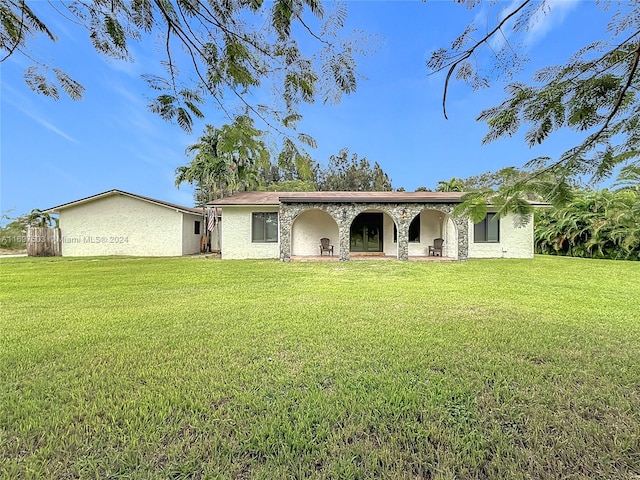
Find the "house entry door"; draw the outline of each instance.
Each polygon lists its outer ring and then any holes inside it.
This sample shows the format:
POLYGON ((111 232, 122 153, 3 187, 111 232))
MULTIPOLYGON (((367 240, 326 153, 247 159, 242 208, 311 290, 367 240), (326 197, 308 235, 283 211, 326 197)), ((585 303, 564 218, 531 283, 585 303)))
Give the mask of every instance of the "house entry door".
POLYGON ((383 214, 376 212, 369 212, 359 214, 352 223, 350 231, 350 249, 354 252, 383 252, 383 242, 382 238, 383 228, 383 214))

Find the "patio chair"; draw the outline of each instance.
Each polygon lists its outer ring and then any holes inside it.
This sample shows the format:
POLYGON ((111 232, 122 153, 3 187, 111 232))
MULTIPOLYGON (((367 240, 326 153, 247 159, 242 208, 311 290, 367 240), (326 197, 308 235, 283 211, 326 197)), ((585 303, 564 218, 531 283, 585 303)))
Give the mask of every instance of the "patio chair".
POLYGON ((428 247, 428 252, 429 256, 442 256, 444 239, 440 238, 435 238, 433 244, 434 242, 434 244, 428 247))
POLYGON ((325 252, 329 252, 333 257, 334 246, 330 244, 330 239, 325 237, 320 239, 321 244, 320 245, 320 255, 322 256, 324 251, 325 252))

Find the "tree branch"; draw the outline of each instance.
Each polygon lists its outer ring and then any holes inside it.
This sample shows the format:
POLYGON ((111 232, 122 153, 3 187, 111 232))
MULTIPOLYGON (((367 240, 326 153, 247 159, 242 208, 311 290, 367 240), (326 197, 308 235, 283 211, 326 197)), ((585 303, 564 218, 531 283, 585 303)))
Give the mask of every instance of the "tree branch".
MULTIPOLYGON (((620 109, 626 93, 630 88, 640 63, 640 41, 636 46, 633 59, 626 83, 619 93, 615 104, 607 117, 605 122, 595 135, 594 135, 575 152, 571 157, 574 158, 579 154, 589 150, 609 127, 610 123, 620 109)), ((569 159, 565 158, 552 163, 552 164, 530 175, 528 179, 534 179, 556 168, 569 159)))
POLYGON ((475 51, 479 47, 484 43, 488 43, 488 41, 496 32, 500 31, 505 24, 528 4, 532 1, 530 0, 524 0, 523 3, 505 17, 492 31, 488 33, 480 40, 469 49, 459 55, 457 59, 452 63, 442 66, 433 73, 441 71, 448 67, 450 67, 447 74, 444 87, 442 104, 443 108, 443 112, 445 119, 449 119, 446 112, 446 101, 450 79, 455 70, 460 64, 471 56, 475 51))
POLYGON ((4 62, 8 58, 13 54, 16 49, 20 44, 23 37, 23 32, 25 24, 24 18, 25 8, 25 3, 24 5, 25 0, 21 0, 22 7, 20 9, 21 13, 20 20, 19 33, 17 38, 15 42, 9 50, 8 48, 8 53, 1 60, 0 58, 0 63, 4 62))

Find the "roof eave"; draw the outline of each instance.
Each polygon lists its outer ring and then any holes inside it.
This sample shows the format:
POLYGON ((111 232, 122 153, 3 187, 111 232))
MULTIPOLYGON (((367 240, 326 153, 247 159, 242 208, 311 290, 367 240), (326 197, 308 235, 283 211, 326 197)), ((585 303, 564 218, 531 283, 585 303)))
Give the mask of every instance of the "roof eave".
POLYGON ((280 199, 280 203, 461 203, 460 197, 442 198, 401 198, 379 197, 371 197, 364 197, 360 198, 356 197, 335 197, 329 198, 315 197, 285 197, 280 199))

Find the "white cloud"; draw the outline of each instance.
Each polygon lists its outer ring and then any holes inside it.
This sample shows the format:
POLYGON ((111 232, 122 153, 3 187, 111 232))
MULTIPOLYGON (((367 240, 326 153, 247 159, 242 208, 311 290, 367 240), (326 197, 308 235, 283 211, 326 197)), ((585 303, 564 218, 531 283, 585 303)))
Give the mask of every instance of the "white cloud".
POLYGON ((3 97, 7 103, 11 104, 15 108, 47 129, 59 135, 70 142, 79 143, 77 140, 58 128, 38 114, 30 101, 23 95, 5 83, 2 85, 3 97), (4 96, 5 92, 10 92, 11 96, 4 96))
POLYGON ((75 143, 79 143, 78 141, 61 130, 54 125, 47 121, 29 112, 23 110, 23 112, 37 122, 49 130, 59 135, 69 141, 75 143))
POLYGON ((580 0, 547 0, 544 8, 539 10, 529 21, 527 33, 525 39, 526 45, 531 45, 543 39, 548 32, 562 24, 565 19, 570 13, 574 9, 578 6, 580 0))
MULTIPOLYGON (((572 10, 576 8, 581 0, 546 0, 529 20, 526 32, 523 37, 524 44, 530 46, 540 41, 553 29, 561 25, 572 10)), ((478 35, 485 34, 508 15, 521 5, 521 0, 510 0, 506 5, 502 2, 497 3, 500 7, 498 12, 484 7, 480 8, 474 19, 474 23, 478 29, 478 35), (495 15, 495 20, 490 18, 495 15)), ((497 34, 493 35, 489 41, 492 50, 496 51, 500 50, 513 34, 512 27, 517 16, 510 19, 497 34)))

